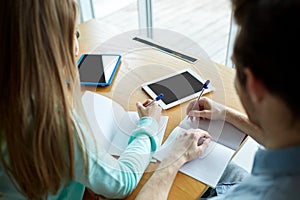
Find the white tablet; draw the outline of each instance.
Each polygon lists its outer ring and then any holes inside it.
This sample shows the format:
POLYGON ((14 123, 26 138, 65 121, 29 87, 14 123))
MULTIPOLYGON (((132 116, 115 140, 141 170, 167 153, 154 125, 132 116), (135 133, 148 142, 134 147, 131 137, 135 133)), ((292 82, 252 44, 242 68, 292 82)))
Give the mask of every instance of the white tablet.
MULTIPOLYGON (((195 72, 188 68, 159 78, 142 84, 142 88, 151 98, 155 99, 158 95, 162 93, 164 95, 162 99, 158 101, 159 105, 164 109, 168 109, 175 106, 192 99, 199 95, 203 85, 206 81, 195 72)), ((210 82, 207 89, 204 90, 203 94, 213 91, 215 89, 210 82)))

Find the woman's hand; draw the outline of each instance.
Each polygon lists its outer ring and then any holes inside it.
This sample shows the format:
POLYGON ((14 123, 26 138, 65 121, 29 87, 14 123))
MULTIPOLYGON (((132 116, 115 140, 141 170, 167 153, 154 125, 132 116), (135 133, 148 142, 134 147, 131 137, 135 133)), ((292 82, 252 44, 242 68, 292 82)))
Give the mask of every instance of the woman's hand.
POLYGON ((220 120, 225 120, 226 112, 227 107, 214 101, 206 97, 201 97, 199 101, 198 105, 196 105, 196 109, 194 110, 192 110, 194 103, 198 100, 192 100, 188 106, 186 110, 186 114, 189 115, 190 118, 196 117, 197 118, 205 119, 220 120))
POLYGON ((159 124, 160 120, 162 109, 158 104, 157 102, 156 102, 151 105, 147 107, 144 106, 152 100, 148 99, 142 104, 141 102, 137 102, 136 105, 139 116, 140 117, 148 116, 154 118, 159 124))

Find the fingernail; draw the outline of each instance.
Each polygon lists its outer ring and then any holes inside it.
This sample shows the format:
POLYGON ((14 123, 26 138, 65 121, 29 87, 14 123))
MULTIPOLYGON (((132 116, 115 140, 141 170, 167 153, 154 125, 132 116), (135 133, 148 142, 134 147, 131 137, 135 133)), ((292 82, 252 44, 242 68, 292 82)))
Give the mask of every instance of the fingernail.
POLYGON ((206 139, 203 137, 201 137, 198 141, 197 145, 199 146, 203 144, 203 143, 206 139))

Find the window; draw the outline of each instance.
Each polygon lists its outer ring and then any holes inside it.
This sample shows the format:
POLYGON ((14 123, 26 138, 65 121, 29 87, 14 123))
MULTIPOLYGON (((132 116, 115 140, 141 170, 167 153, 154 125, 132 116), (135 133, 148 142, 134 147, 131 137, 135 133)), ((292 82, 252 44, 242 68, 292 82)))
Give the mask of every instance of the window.
MULTIPOLYGON (((228 64, 228 49, 228 43, 230 30, 231 14, 230 1, 226 0, 184 0, 124 0, 90 0, 91 1, 95 18, 108 26, 114 27, 115 31, 111 32, 112 36, 126 31, 135 30, 139 28, 144 28, 149 25, 158 29, 164 29, 177 32, 189 38, 198 44, 208 55, 211 60, 223 64, 228 64)), ((77 1, 88 2, 89 0, 79 0, 77 1)))

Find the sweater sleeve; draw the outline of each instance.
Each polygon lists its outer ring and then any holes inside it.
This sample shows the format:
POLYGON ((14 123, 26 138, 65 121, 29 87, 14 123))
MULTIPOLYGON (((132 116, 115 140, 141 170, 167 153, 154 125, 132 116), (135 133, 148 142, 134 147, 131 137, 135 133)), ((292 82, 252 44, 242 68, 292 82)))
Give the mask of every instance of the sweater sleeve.
POLYGON ((100 147, 97 141, 96 147, 97 145, 96 151, 93 147, 95 142, 91 139, 91 135, 85 133, 84 126, 80 125, 85 142, 81 143, 75 141, 75 181, 79 182, 98 194, 111 199, 123 198, 127 196, 135 189, 151 159, 152 155, 156 149, 159 140, 156 133, 158 132, 158 123, 152 117, 144 117, 139 120, 137 128, 133 132, 126 149, 117 160, 104 149, 100 147), (81 148, 88 154, 85 160, 81 148), (87 160, 87 172, 84 164, 87 160))

